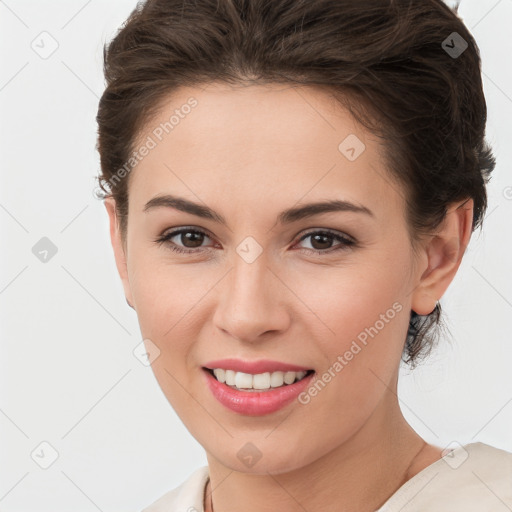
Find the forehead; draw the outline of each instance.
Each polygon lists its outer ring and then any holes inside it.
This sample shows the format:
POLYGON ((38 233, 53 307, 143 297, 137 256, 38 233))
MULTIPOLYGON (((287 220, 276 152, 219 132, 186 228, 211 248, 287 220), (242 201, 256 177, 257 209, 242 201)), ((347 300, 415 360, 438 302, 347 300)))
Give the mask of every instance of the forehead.
POLYGON ((139 133, 136 149, 147 142, 152 148, 136 166, 130 179, 130 201, 140 205, 155 195, 178 190, 191 199, 216 203, 220 202, 219 192, 232 203, 238 198, 255 211, 271 201, 281 204, 292 202, 338 198, 371 205, 376 214, 389 216, 393 208, 401 214, 404 206, 401 188, 391 178, 384 166, 383 150, 376 138, 361 127, 345 109, 326 92, 317 88, 277 84, 238 86, 216 83, 210 83, 203 86, 180 88, 162 102, 157 113, 139 133))

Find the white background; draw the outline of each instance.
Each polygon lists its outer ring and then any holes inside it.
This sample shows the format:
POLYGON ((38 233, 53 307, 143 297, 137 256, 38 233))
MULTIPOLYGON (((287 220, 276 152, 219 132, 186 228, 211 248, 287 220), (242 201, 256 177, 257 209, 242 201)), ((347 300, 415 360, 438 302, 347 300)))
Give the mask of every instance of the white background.
MULTIPOLYGON (((0 512, 42 511, 138 511, 184 480, 196 467, 207 464, 203 450, 185 429, 162 394, 150 368, 142 365, 131 353, 141 340, 135 312, 127 306, 111 250, 105 206, 92 195, 100 163, 95 147, 97 102, 103 91, 102 48, 133 9, 136 0, 65 0, 48 2, 11 0, 0 2, 0 131, 0 220, 1 230, 0 299, 1 317, 0 390, 0 512), (57 50, 45 60, 30 47, 44 30, 59 44, 57 50), (48 237, 59 250, 46 264, 35 257, 31 248, 43 237, 48 237), (40 461, 50 456, 51 449, 38 446, 45 440, 58 452, 58 459, 44 470, 30 456, 35 449, 40 461)), ((489 206, 482 233, 475 232, 456 278, 441 301, 454 342, 444 342, 427 363, 413 372, 403 370, 399 396, 404 414, 413 427, 430 442, 444 447, 454 440, 462 444, 479 441, 512 451, 512 337, 507 323, 512 316, 512 143, 512 81, 510 59, 512 48, 508 21, 512 19, 512 0, 463 0, 459 12, 478 42, 483 60, 483 77, 489 112, 487 135, 498 162, 489 189, 489 206)))

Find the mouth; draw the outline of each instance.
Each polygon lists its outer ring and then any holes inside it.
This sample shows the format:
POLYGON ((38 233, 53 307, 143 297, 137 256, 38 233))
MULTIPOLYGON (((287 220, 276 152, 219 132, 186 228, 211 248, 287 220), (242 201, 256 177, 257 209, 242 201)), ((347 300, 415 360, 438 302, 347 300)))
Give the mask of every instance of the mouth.
POLYGON ((298 371, 277 371, 254 374, 248 373, 222 368, 213 368, 203 367, 203 370, 210 374, 216 381, 238 391, 253 392, 266 392, 295 384, 315 373, 314 369, 298 371))
POLYGON ((212 397, 226 408, 238 414, 253 416, 267 415, 292 405, 293 401, 299 404, 298 397, 311 383, 315 377, 316 371, 305 366, 282 361, 265 359, 261 360, 244 360, 237 358, 225 358, 206 362, 200 367, 204 376, 206 386, 212 397))
POLYGON ((314 370, 301 369, 284 371, 278 370, 256 374, 235 371, 231 369, 202 367, 205 382, 213 397, 226 408, 238 414, 249 416, 258 416, 270 414, 289 406, 293 403, 298 403, 297 398, 310 384, 315 374, 314 370))

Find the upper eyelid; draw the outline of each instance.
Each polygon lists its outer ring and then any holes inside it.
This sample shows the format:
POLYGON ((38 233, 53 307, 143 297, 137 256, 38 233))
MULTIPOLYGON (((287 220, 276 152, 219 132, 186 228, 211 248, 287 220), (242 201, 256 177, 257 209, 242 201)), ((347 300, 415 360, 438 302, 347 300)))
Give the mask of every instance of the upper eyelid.
POLYGON ((173 237, 179 234, 186 232, 196 232, 204 234, 213 240, 215 238, 209 231, 203 228, 198 228, 190 226, 183 226, 185 227, 171 228, 168 232, 167 230, 162 233, 161 237, 173 237))
POLYGON ((306 232, 299 236, 299 240, 301 240, 305 237, 314 234, 319 233, 323 233, 334 236, 345 238, 352 241, 356 240, 350 235, 341 231, 334 230, 329 228, 309 228, 306 232))

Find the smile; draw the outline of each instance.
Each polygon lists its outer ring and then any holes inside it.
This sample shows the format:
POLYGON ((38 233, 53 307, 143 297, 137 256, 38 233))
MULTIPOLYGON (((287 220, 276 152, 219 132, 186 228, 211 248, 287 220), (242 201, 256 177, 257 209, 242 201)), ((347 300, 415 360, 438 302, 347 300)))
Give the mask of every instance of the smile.
MULTIPOLYGON (((229 410, 240 414, 253 416, 269 414, 279 410, 293 402, 298 396, 310 383, 315 373, 312 369, 308 370, 299 368, 292 370, 290 365, 280 365, 289 367, 281 370, 268 371, 259 373, 249 373, 247 364, 234 364, 238 366, 237 370, 216 365, 212 367, 202 367, 203 374, 206 378, 206 383, 214 398, 229 410), (242 366, 246 371, 240 371, 242 366)), ((266 365, 268 369, 273 365, 266 365)))
POLYGON ((220 368, 210 369, 206 368, 220 383, 224 383, 234 389, 256 392, 260 390, 268 390, 272 388, 278 388, 283 386, 290 385, 301 380, 314 370, 294 372, 296 371, 282 371, 268 372, 256 374, 245 373, 227 369, 220 368))

